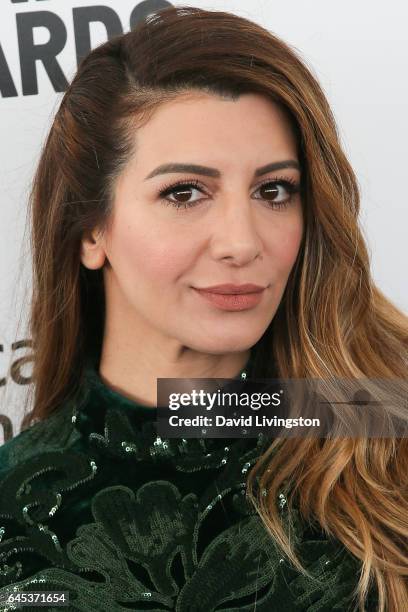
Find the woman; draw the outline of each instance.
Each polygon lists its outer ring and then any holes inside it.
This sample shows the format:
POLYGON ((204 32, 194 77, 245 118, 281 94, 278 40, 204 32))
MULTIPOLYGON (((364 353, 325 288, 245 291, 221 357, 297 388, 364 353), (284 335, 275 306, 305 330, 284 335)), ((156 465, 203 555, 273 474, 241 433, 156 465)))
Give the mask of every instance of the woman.
POLYGON ((381 294, 371 278, 367 251, 358 226, 359 196, 356 178, 340 146, 333 116, 319 84, 291 48, 260 26, 230 13, 173 6, 150 16, 133 31, 95 48, 84 60, 64 96, 41 155, 31 194, 34 271, 31 329, 34 345, 34 405, 25 430, 1 448, 1 595, 32 589, 67 591, 74 610, 343 610, 407 610, 407 443, 403 438, 279 438, 265 445, 260 439, 161 439, 155 432, 157 378, 263 378, 405 378, 407 363, 407 318, 381 294), (249 297, 214 297, 208 286, 256 284, 262 298, 251 307, 249 297))

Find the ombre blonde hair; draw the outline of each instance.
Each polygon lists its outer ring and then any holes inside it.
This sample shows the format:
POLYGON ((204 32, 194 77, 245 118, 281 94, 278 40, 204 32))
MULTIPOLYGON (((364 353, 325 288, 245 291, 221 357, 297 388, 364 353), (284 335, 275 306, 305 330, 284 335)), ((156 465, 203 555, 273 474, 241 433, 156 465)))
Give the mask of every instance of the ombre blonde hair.
MULTIPOLYGON (((302 171, 302 201, 305 223, 302 244, 283 297, 271 325, 253 349, 255 354, 254 377, 276 374, 283 378, 377 377, 387 379, 405 379, 407 371, 408 320, 373 283, 367 249, 358 225, 359 191, 356 178, 340 144, 334 117, 319 83, 295 51, 268 30, 246 19, 226 12, 179 6, 166 8, 145 18, 136 28, 97 47, 85 57, 63 97, 49 133, 35 174, 30 201, 33 260, 33 289, 30 314, 30 331, 34 347, 33 366, 34 397, 32 411, 27 415, 26 424, 43 419, 76 393, 81 383, 85 357, 92 348, 101 349, 105 305, 102 270, 85 270, 79 259, 82 234, 109 222, 116 179, 132 154, 133 134, 160 104, 183 93, 203 91, 236 99, 241 93, 260 93, 279 105, 289 117, 297 139, 302 171)), ((275 500, 283 486, 289 491, 289 510, 296 503, 304 519, 316 519, 325 532, 337 538, 362 564, 358 590, 360 610, 364 604, 371 581, 376 585, 380 611, 408 611, 407 585, 408 561, 407 438, 277 438, 248 475, 248 493, 269 532, 294 564, 304 572, 286 533, 275 500), (255 477, 261 484, 255 493, 255 477), (269 493, 260 497, 261 488, 269 493)))

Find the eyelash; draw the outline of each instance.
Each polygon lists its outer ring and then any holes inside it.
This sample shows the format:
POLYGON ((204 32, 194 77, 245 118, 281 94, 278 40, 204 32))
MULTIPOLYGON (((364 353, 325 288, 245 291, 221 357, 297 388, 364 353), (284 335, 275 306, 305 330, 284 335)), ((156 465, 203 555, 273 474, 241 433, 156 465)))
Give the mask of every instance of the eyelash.
MULTIPOLYGON (((191 208, 199 204, 201 200, 198 200, 194 202, 176 202, 167 199, 167 196, 173 193, 179 187, 187 186, 188 187, 192 187, 204 193, 205 191, 199 180, 193 179, 191 180, 179 181, 164 186, 159 193, 159 196, 164 204, 172 206, 177 210, 182 208, 186 209, 191 208)), ((291 202, 294 195, 299 192, 300 188, 298 183, 294 180, 288 178, 276 177, 273 179, 267 180, 258 186, 256 190, 260 189, 264 186, 270 184, 276 184, 283 185, 290 195, 290 197, 284 202, 272 202, 273 206, 277 206, 277 210, 286 209, 291 202)), ((269 204, 270 208, 273 209, 275 208, 269 204)))

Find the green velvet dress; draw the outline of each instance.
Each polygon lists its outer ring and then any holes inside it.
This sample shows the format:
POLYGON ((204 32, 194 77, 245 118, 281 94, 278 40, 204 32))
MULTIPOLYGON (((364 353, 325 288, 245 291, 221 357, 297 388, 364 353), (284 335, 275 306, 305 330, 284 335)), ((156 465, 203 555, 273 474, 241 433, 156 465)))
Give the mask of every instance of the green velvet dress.
MULTIPOLYGON (((69 610, 110 612, 136 610, 192 612, 239 611, 273 612, 353 610, 353 593, 358 579, 359 563, 337 541, 330 539, 313 526, 303 524, 297 513, 293 512, 293 540, 310 576, 305 576, 292 568, 274 543, 245 494, 245 475, 266 447, 264 438, 159 439, 156 429, 156 409, 139 405, 105 385, 99 376, 97 366, 87 366, 82 400, 64 404, 44 421, 36 423, 0 447, 0 602, 7 592, 69 591, 69 610)), ((284 520, 288 519, 286 500, 282 492, 276 501, 284 520)), ((246 368, 251 377, 251 358, 246 368)), ((62 608, 50 605, 45 609, 58 610, 62 608)), ((367 610, 375 610, 374 603, 369 604, 367 610)), ((38 609, 26 605, 25 610, 38 609)))

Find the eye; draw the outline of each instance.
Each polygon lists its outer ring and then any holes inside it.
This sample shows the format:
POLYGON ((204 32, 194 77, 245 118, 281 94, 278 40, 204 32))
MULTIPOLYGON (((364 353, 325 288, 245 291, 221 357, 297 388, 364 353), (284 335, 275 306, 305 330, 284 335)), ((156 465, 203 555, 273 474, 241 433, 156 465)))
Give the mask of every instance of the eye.
POLYGON ((287 208, 291 202, 294 195, 300 191, 300 187, 299 184, 291 179, 275 179, 267 181, 261 184, 256 190, 261 192, 261 198, 255 198, 264 200, 267 202, 267 206, 278 209, 287 208))
POLYGON ((205 193, 205 191, 198 180, 190 180, 188 181, 180 181, 163 187, 163 189, 159 192, 159 196, 165 204, 172 205, 176 208, 190 208, 196 205, 197 200, 192 201, 188 201, 189 194, 193 191, 200 191, 201 193, 205 193), (174 194, 174 193, 179 193, 185 198, 184 201, 171 200, 167 197, 174 194))
MULTIPOLYGON (((267 206, 278 210, 287 207, 290 203, 294 195, 299 192, 300 188, 299 184, 294 180, 286 178, 277 178, 267 181, 258 186, 255 192, 262 191, 261 198, 254 198, 267 201, 267 206)), ((191 208, 199 204, 201 200, 189 200, 191 192, 198 191, 202 193, 206 193, 200 182, 196 180, 191 180, 187 181, 180 181, 166 186, 159 192, 159 196, 162 200, 164 204, 173 206, 177 209, 184 208, 191 208), (184 201, 169 199, 169 195, 173 196, 176 194, 181 194, 184 201)))

